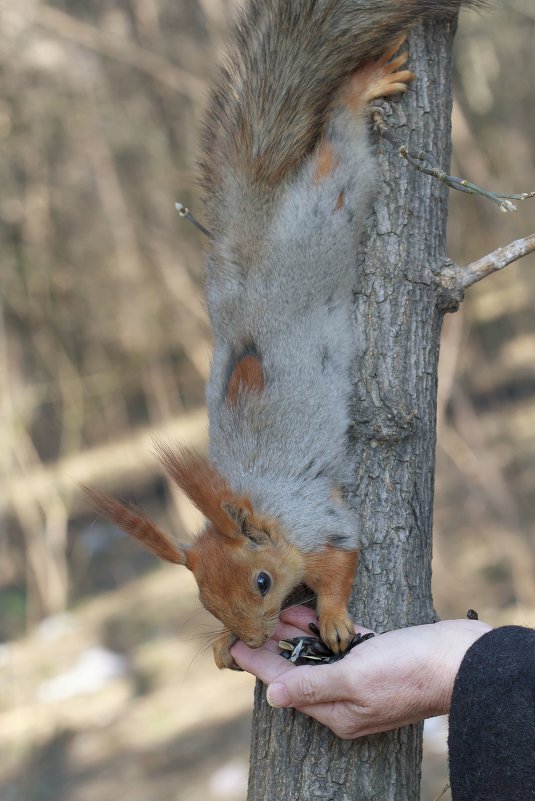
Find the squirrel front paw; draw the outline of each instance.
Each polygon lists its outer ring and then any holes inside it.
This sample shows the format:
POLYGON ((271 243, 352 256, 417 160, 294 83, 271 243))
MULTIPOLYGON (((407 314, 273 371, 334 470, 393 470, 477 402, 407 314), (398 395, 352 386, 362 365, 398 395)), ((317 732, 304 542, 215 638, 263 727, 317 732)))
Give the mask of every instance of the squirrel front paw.
POLYGON ((355 629, 352 621, 345 610, 341 612, 320 612, 319 623, 320 636, 324 643, 336 654, 346 651, 349 644, 355 634, 355 629))
POLYGON ((219 669, 227 668, 233 670, 240 671, 242 670, 235 662, 230 652, 230 649, 238 639, 234 634, 225 634, 215 641, 212 647, 214 659, 216 664, 219 669))

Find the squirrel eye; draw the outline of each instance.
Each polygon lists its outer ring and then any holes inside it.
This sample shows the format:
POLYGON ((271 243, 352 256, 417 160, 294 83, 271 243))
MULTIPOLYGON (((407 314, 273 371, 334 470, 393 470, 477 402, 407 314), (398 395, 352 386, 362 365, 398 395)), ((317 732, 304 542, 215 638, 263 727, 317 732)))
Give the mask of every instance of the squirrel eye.
POLYGON ((256 580, 257 586, 262 596, 265 596, 269 590, 271 586, 272 581, 270 576, 264 572, 260 572, 256 580))

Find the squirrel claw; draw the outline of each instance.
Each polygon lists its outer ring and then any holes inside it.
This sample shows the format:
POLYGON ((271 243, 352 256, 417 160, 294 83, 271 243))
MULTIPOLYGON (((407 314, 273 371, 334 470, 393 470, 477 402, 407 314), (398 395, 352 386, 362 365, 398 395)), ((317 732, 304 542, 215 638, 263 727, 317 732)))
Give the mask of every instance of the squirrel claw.
POLYGON ((415 76, 411 70, 403 68, 408 59, 408 50, 403 50, 397 56, 393 57, 406 38, 401 36, 388 51, 379 59, 366 62, 354 73, 347 80, 342 89, 340 97, 342 105, 352 111, 358 111, 372 101, 395 94, 404 93, 415 76))
POLYGON ((335 615, 321 615, 319 622, 320 635, 322 640, 334 653, 338 654, 347 650, 349 644, 355 635, 355 631, 353 623, 345 611, 341 614, 335 615))
MULTIPOLYGON (((393 40, 391 45, 376 62, 377 64, 382 66, 391 61, 392 58, 405 43, 407 39, 407 34, 404 32, 397 37, 393 40)), ((394 61, 390 63, 394 64, 396 68, 397 66, 394 61)), ((407 60, 408 54, 407 56, 402 63, 403 63, 407 60)))
POLYGON ((393 94, 402 93, 408 89, 408 85, 415 78, 415 74, 409 69, 398 69, 406 63, 408 56, 407 51, 403 51, 401 54, 391 61, 384 63, 380 62, 371 62, 361 69, 367 72, 366 77, 367 79, 364 94, 366 102, 372 101, 381 97, 385 97, 393 94))

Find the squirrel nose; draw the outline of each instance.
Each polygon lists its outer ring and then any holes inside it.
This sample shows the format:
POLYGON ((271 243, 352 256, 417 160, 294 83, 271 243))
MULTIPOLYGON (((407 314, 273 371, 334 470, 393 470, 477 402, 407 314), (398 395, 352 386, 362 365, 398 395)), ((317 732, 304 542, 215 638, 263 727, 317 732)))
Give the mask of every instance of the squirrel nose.
POLYGON ((254 649, 255 648, 260 648, 265 642, 267 638, 262 635, 257 635, 259 636, 249 638, 245 640, 245 644, 249 647, 254 649))

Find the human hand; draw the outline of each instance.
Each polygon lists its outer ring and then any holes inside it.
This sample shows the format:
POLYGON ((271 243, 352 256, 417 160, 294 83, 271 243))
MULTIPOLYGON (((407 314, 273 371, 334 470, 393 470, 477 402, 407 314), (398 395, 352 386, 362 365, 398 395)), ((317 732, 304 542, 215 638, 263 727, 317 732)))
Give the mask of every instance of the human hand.
MULTIPOLYGON (((259 649, 250 649, 239 641, 230 650, 239 666, 255 675, 268 685, 267 700, 274 707, 294 707, 327 726, 341 739, 350 739, 399 727, 448 712, 455 678, 464 655, 470 646, 491 627, 481 621, 467 619, 447 621, 395 630, 370 639, 357 646, 341 660, 328 665, 297 667, 279 656, 278 640, 308 634, 308 622, 318 622, 313 611, 304 607, 294 607, 282 613, 280 622, 272 638, 259 649)), ((356 625, 355 631, 364 635, 370 630, 356 625)))

